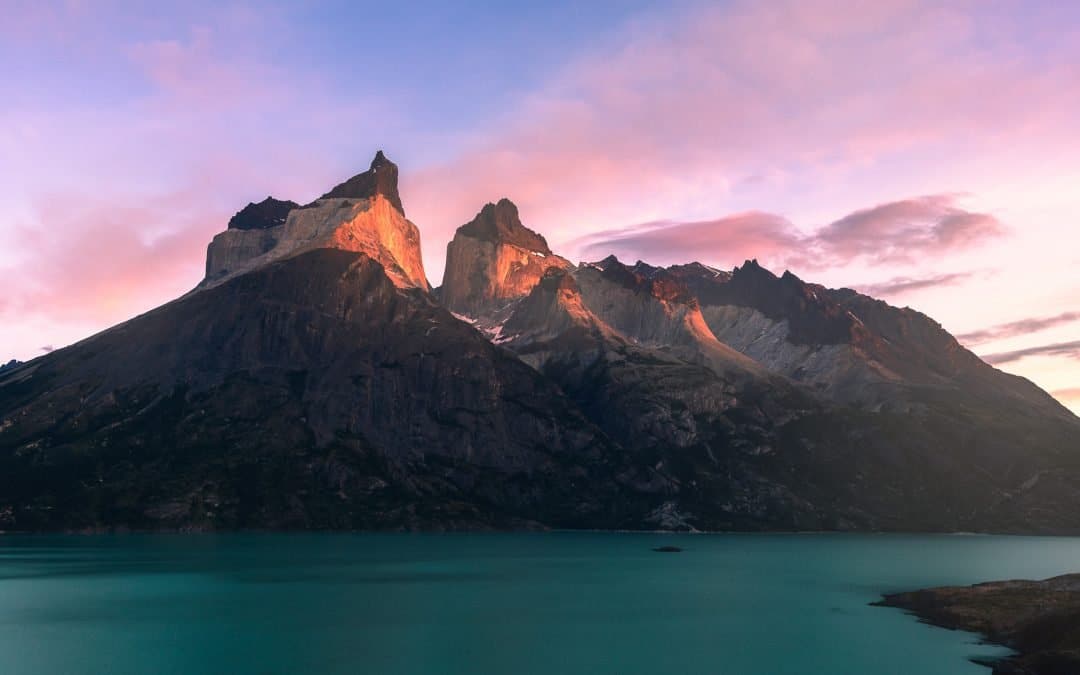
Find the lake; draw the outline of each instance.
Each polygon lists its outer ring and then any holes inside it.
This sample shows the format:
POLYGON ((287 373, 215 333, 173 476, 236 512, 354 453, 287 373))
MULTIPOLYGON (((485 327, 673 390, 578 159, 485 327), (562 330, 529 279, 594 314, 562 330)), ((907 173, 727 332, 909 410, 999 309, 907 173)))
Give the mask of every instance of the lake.
POLYGON ((208 535, 0 536, 0 673, 7 675, 210 675, 335 674, 420 675, 438 673, 553 675, 581 674, 856 675, 989 675, 968 658, 1006 653, 1002 649, 978 644, 974 635, 928 627, 896 610, 867 606, 883 592, 1018 577, 1041 578, 1080 570, 1080 539, 994 536, 527 533, 519 534, 234 534, 208 535), (683 547, 682 553, 656 553, 649 549, 664 545, 683 547))

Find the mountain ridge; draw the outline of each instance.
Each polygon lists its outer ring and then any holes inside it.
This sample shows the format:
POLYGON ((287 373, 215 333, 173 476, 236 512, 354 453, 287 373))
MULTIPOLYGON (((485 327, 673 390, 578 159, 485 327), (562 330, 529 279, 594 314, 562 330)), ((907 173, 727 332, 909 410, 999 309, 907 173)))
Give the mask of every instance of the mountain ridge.
POLYGON ((606 529, 1080 532, 1080 421, 1042 390, 983 363, 929 318, 844 289, 828 289, 786 273, 778 277, 751 260, 729 272, 695 262, 663 268, 614 258, 574 266, 525 225, 510 199, 487 204, 447 243, 448 265, 441 287, 431 290, 422 265, 419 228, 405 218, 397 188, 397 167, 380 151, 367 169, 305 206, 271 198, 243 208, 207 248, 207 278, 191 293, 68 347, 0 372, 0 530, 56 530, 296 528, 369 529, 601 528, 606 529))

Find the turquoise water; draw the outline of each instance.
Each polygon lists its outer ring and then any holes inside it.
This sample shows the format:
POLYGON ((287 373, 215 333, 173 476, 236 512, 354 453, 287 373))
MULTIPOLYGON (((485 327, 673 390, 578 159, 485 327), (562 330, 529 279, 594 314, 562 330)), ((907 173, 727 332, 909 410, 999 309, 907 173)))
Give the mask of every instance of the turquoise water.
POLYGON ((759 535, 548 534, 283 534, 0 537, 0 673, 7 675, 208 675, 337 674, 422 675, 434 673, 530 674, 903 675, 988 674, 966 659, 1004 653, 967 634, 928 627, 896 610, 866 606, 884 591, 1015 577, 1045 577, 1080 569, 1080 539, 962 536, 759 535), (684 553, 655 554, 650 547, 667 544, 684 547, 684 553))

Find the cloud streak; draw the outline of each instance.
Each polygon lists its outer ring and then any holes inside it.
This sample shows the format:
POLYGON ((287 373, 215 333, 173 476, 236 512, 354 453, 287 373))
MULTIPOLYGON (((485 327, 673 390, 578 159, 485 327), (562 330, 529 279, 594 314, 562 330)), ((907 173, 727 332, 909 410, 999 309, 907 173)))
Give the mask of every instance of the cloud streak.
POLYGON ((1037 332, 1074 322, 1080 321, 1080 311, 1068 311, 1053 316, 1043 317, 1033 317, 996 325, 988 328, 958 335, 957 339, 964 344, 975 345, 1037 332))
MULTIPOLYGON (((783 216, 759 211, 736 214, 712 220, 691 222, 659 221, 590 235, 575 242, 583 258, 597 258, 611 253, 663 263, 702 260, 732 265, 746 258, 758 258, 783 266, 817 269, 841 266, 857 261, 898 264, 969 249, 1004 233, 1004 227, 993 215, 965 210, 956 205, 956 195, 941 194, 896 201, 853 212, 806 236, 783 216)), ((951 274, 928 280, 900 278, 883 288, 894 293, 960 281, 963 275, 951 274)))
POLYGON ((861 257, 876 263, 894 262, 909 263, 919 257, 961 250, 1002 234, 1005 228, 990 214, 965 211, 955 205, 956 195, 939 194, 892 202, 853 212, 819 230, 811 240, 811 244, 825 254, 846 262, 861 257))
POLYGON ((1080 340, 1035 346, 1027 348, 980 356, 983 360, 992 365, 1000 365, 1015 362, 1028 357, 1037 356, 1065 357, 1080 361, 1080 340))
POLYGON ((916 278, 904 276, 896 277, 884 282, 860 286, 860 290, 867 295, 876 296, 898 296, 913 292, 945 286, 951 286, 964 282, 972 277, 972 273, 947 273, 928 277, 916 278))

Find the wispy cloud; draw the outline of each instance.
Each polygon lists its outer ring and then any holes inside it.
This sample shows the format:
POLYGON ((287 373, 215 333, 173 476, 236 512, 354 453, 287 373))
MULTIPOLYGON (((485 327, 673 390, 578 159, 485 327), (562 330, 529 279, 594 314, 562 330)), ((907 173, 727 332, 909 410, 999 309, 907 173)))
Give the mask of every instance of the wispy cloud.
POLYGON ((74 321, 100 317, 114 322, 129 317, 130 307, 145 307, 157 298, 174 296, 191 288, 197 280, 207 240, 227 215, 200 201, 197 188, 160 195, 149 203, 138 204, 110 194, 107 198, 84 195, 47 195, 36 201, 29 221, 19 226, 19 263, 0 269, 0 284, 9 290, 3 314, 23 317, 45 313, 61 315, 74 321))
POLYGON ((1036 346, 1027 348, 980 356, 985 361, 993 365, 999 365, 1014 362, 1030 356, 1060 356, 1080 360, 1080 340, 1036 346))
MULTIPOLYGON (((805 234, 780 215, 757 211, 731 215, 713 220, 692 222, 658 221, 591 235, 577 241, 583 258, 600 257, 613 252, 629 258, 637 257, 660 263, 702 260, 731 264, 747 258, 759 258, 778 265, 811 268, 838 267, 860 259, 873 263, 901 263, 967 249, 1002 234, 1004 228, 994 216, 965 210, 956 205, 956 196, 944 194, 919 197, 891 202, 853 212, 810 234, 805 234)), ((890 289, 895 293, 936 284, 959 282, 963 275, 953 274, 930 280, 897 279, 890 289)))
POLYGON ((1080 320, 1080 311, 1068 311, 1053 316, 1041 317, 1032 317, 997 325, 984 329, 958 335, 957 339, 964 344, 975 345, 1027 334, 1033 333, 1080 320))
POLYGON ((860 290, 865 294, 877 297, 882 296, 899 296, 904 294, 927 289, 954 285, 964 282, 972 277, 972 273, 951 273, 918 278, 903 276, 893 278, 883 282, 860 286, 860 290))
POLYGON ((940 194, 896 201, 856 211, 826 226, 815 234, 810 243, 826 254, 845 262, 861 256, 875 262, 909 262, 914 258, 960 250, 1002 234, 1004 229, 998 220, 989 214, 966 211, 955 205, 956 195, 940 194))
POLYGON ((691 222, 659 221, 632 226, 624 229, 605 231, 590 235, 571 243, 570 247, 576 249, 582 259, 599 259, 613 253, 622 258, 643 259, 660 264, 687 262, 700 259, 738 261, 748 258, 771 260, 788 255, 800 249, 800 245, 805 239, 789 221, 779 215, 763 212, 753 211, 726 216, 713 220, 691 222))

